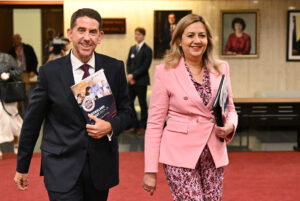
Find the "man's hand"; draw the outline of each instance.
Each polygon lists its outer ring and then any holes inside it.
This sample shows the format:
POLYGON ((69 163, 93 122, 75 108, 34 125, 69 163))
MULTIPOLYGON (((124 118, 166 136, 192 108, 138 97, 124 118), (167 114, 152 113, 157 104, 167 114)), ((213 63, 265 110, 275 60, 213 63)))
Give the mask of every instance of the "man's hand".
POLYGON ((96 123, 94 125, 88 124, 86 126, 87 131, 89 136, 95 139, 99 139, 103 137, 112 132, 112 127, 110 123, 111 122, 105 121, 94 116, 89 114, 88 117, 96 123))
POLYGON ((134 85, 135 84, 135 80, 134 79, 133 74, 128 74, 127 77, 127 81, 130 85, 134 85))
POLYGON ((155 193, 154 192, 156 189, 157 174, 155 173, 145 173, 144 176, 143 183, 143 187, 145 191, 149 192, 151 196, 155 193))
POLYGON ((16 172, 14 179, 14 181, 18 189, 22 190, 26 190, 28 187, 28 175, 27 173, 23 174, 18 172, 16 172))

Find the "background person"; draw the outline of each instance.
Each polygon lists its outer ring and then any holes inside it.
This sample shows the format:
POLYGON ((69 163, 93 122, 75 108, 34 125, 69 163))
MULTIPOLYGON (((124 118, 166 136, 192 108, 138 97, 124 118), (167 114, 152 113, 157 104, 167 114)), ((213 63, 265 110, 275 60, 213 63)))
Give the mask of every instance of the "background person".
MULTIPOLYGON (((26 96, 29 97, 30 81, 29 79, 34 77, 34 76, 38 74, 37 69, 38 61, 34 50, 33 47, 28 44, 22 43, 22 39, 20 35, 16 33, 13 37, 13 47, 7 52, 11 55, 17 60, 18 66, 22 71, 21 78, 22 81, 25 82, 26 86, 26 96)), ((27 106, 28 102, 28 98, 25 101, 25 106, 27 106)))
POLYGON ((251 46, 251 39, 249 35, 243 32, 246 27, 245 21, 241 18, 234 18, 232 22, 232 28, 234 31, 234 33, 230 34, 228 38, 228 40, 225 47, 225 54, 230 54, 228 55, 237 54, 250 54, 251 46))
POLYGON ((68 36, 74 47, 69 55, 49 62, 40 68, 38 80, 25 116, 20 138, 19 149, 17 163, 17 169, 14 180, 19 189, 24 190, 28 188, 28 171, 34 147, 38 138, 41 126, 44 120, 43 138, 41 144, 41 173, 44 177, 44 181, 50 201, 58 200, 87 201, 103 201, 107 200, 109 189, 119 183, 118 160, 118 136, 129 124, 131 111, 123 62, 95 52, 96 47, 101 41, 104 34, 101 30, 102 22, 100 14, 93 9, 83 8, 73 13, 71 19, 71 28, 67 29, 68 36), (95 124, 87 124, 72 92, 70 87, 99 70, 103 68, 112 90, 116 103, 117 114, 107 122, 90 115, 89 117, 95 124))
MULTIPOLYGON (((17 154, 18 150, 19 137, 23 121, 18 112, 18 102, 6 103, 1 100, 0 107, 0 145, 5 142, 9 142, 14 141, 14 153, 17 154)), ((4 53, 0 53, 0 83, 3 82, 16 81, 20 80, 21 71, 18 68, 17 64, 15 60, 11 55, 4 53)), ((2 158, 1 146, 0 148, 0 160, 2 158)))
POLYGON ((145 139, 145 172, 143 186, 145 190, 153 194, 156 188, 156 176, 158 169, 158 162, 163 163, 166 176, 174 201, 191 200, 222 200, 222 195, 224 175, 224 168, 228 163, 226 143, 232 140, 237 124, 237 114, 233 103, 228 63, 215 60, 213 55, 214 49, 211 29, 203 17, 193 14, 189 14, 180 20, 175 30, 171 43, 171 50, 165 59, 165 63, 156 67, 149 111, 149 115, 145 139), (225 116, 225 127, 216 126, 213 114, 212 106, 223 72, 227 79, 229 102, 225 116), (165 117, 168 116, 167 124, 164 129, 165 117), (219 138, 224 138, 223 143, 219 138))
POLYGON ((137 132, 139 134, 144 134, 146 126, 148 116, 147 95, 147 86, 150 85, 149 70, 152 60, 152 51, 150 47, 144 42, 146 32, 144 28, 138 27, 135 30, 135 40, 137 44, 132 46, 130 49, 127 60, 127 77, 131 106, 134 112, 133 127, 137 132), (138 97, 139 104, 141 109, 141 117, 139 122, 137 116, 135 109, 134 102, 136 97, 138 97))

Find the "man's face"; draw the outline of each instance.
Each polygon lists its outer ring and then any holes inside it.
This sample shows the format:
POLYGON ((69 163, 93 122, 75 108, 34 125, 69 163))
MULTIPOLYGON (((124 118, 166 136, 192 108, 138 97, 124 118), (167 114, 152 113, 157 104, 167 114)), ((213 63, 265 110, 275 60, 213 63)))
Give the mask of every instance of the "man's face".
POLYGON ((174 14, 169 14, 168 19, 169 24, 171 25, 175 24, 176 19, 174 14))
POLYGON ((145 37, 143 34, 138 31, 135 31, 135 39, 137 43, 139 43, 143 41, 145 37))
POLYGON ((104 33, 103 32, 99 30, 99 24, 97 20, 84 16, 85 17, 80 17, 76 19, 75 25, 72 29, 68 29, 67 34, 68 32, 68 37, 71 42, 73 42, 73 53, 78 59, 84 63, 88 62, 97 46, 101 41, 103 37, 104 33))
POLYGON ((14 35, 13 38, 13 45, 16 46, 20 45, 22 42, 22 37, 21 39, 20 35, 14 35))

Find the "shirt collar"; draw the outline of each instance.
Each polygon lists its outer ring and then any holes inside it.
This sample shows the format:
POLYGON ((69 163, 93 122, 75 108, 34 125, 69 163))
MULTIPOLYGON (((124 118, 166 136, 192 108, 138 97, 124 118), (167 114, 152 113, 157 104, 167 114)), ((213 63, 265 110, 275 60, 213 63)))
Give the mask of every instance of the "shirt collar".
POLYGON ((140 50, 141 48, 144 44, 146 42, 143 41, 138 44, 137 45, 139 48, 140 50))
MULTIPOLYGON (((80 68, 84 63, 79 60, 73 53, 73 48, 71 51, 71 63, 74 70, 76 70, 80 68)), ((88 64, 91 68, 95 68, 95 55, 94 52, 91 58, 86 64, 88 64)))

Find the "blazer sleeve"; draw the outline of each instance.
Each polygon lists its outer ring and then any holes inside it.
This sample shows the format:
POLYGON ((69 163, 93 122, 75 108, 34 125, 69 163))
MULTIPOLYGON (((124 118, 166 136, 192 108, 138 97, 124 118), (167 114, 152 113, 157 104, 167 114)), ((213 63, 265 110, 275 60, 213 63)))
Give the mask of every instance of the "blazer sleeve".
POLYGON ((152 60, 152 52, 151 48, 147 46, 147 49, 146 47, 144 51, 145 58, 143 58, 141 63, 140 63, 138 68, 136 68, 136 69, 133 73, 133 74, 134 79, 138 79, 141 76, 148 72, 148 70, 150 67, 152 60))
POLYGON ((156 67, 154 78, 154 83, 151 96, 149 110, 148 120, 147 125, 147 129, 145 135, 145 172, 158 172, 158 165, 160 149, 160 145, 163 131, 163 128, 167 114, 169 106, 169 94, 166 88, 163 78, 163 73, 164 67, 165 66, 161 65, 156 67))
POLYGON ((229 68, 229 66, 227 62, 224 62, 225 66, 225 68, 224 72, 226 77, 228 89, 228 95, 229 101, 226 112, 226 122, 229 122, 233 124, 234 126, 234 131, 229 135, 225 138, 226 142, 229 143, 233 138, 234 134, 235 134, 238 123, 238 116, 236 111, 235 108, 233 101, 233 97, 231 83, 229 68))
POLYGON ((37 82, 36 87, 31 98, 27 111, 25 115, 23 125, 21 131, 19 146, 17 160, 17 171, 21 173, 27 173, 29 168, 34 148, 39 135, 41 126, 43 121, 46 114, 47 102, 48 102, 47 89, 47 85, 46 74, 44 71, 44 67, 41 67, 39 76, 37 82))
POLYGON ((117 115, 108 121, 111 123, 113 132, 113 136, 117 136, 125 129, 126 129, 131 122, 132 115, 132 111, 130 106, 130 102, 129 100, 127 83, 125 73, 124 67, 124 63, 120 61, 119 71, 117 72, 118 76, 119 80, 118 78, 119 83, 117 84, 118 88, 118 93, 113 95, 115 95, 116 106, 117 108, 117 115))

